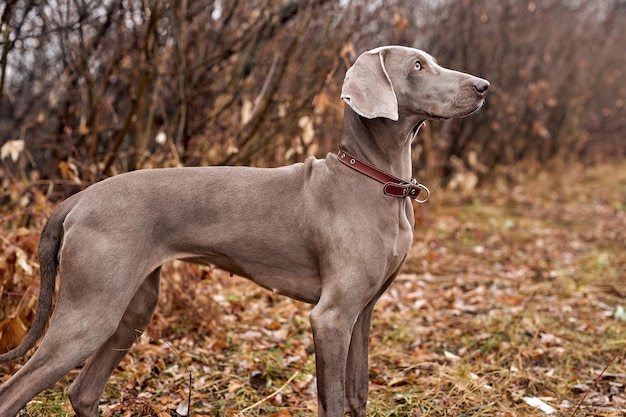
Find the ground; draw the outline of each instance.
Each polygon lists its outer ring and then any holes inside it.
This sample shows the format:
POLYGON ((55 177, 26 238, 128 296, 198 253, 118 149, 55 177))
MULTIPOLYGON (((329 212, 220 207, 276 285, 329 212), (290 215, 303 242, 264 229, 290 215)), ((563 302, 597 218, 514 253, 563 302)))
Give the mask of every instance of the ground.
MULTIPOLYGON (((557 416, 620 416, 626 414, 626 285, 626 164, 587 168, 575 165, 557 175, 546 173, 524 176, 513 170, 499 173, 495 180, 484 182, 478 190, 465 195, 434 189, 432 201, 416 208, 416 239, 403 271, 379 303, 375 311, 370 344, 370 416, 538 416, 552 412, 557 416)), ((153 322, 114 374, 100 404, 102 416, 166 416, 187 415, 187 397, 191 391, 191 412, 196 416, 288 416, 313 415, 316 408, 313 347, 308 318, 311 307, 270 293, 240 278, 207 268, 175 262, 164 268, 162 301, 153 322)), ((75 372, 29 404, 30 416, 60 416, 73 415, 64 393, 75 372)), ((0 366, 0 380, 4 380, 20 365, 0 366)))

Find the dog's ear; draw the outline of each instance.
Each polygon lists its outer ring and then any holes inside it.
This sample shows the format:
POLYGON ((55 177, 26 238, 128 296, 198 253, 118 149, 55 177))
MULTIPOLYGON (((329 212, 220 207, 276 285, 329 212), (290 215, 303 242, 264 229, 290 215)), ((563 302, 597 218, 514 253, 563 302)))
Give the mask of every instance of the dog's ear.
POLYGON ((395 121, 399 119, 397 98, 390 78, 385 67, 385 56, 389 51, 383 47, 364 52, 347 72, 344 81, 341 94, 341 98, 358 114, 366 118, 384 117, 395 121))

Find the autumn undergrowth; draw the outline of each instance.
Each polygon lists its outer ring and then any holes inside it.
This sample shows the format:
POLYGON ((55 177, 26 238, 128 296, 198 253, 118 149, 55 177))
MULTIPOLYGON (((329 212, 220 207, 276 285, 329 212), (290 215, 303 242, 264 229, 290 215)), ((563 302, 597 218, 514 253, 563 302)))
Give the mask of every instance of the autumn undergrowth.
MULTIPOLYGON (((619 352, 626 344, 626 306, 624 280, 626 272, 626 164, 586 168, 578 165, 559 175, 545 172, 526 177, 500 175, 467 196, 439 190, 427 205, 416 207, 416 237, 410 256, 400 276, 376 306, 370 340, 370 386, 368 416, 539 416, 552 409, 555 416, 617 416, 626 413, 626 355, 619 352)), ((164 267, 161 304, 151 324, 114 373, 102 399, 100 411, 103 416, 290 416, 313 415, 317 409, 313 344, 308 319, 311 307, 270 293, 242 279, 210 268, 175 262, 164 267), (190 373, 192 377, 190 414, 186 409, 190 373)), ((4 211, 0 248, 1 318, 14 316, 29 324, 35 304, 38 272, 34 248, 43 220, 52 208, 38 193, 24 189, 29 201, 13 193, 12 208, 4 211)), ((77 370, 29 404, 30 416, 72 416, 65 393, 77 370)), ((6 380, 20 364, 1 365, 0 380, 6 380)))

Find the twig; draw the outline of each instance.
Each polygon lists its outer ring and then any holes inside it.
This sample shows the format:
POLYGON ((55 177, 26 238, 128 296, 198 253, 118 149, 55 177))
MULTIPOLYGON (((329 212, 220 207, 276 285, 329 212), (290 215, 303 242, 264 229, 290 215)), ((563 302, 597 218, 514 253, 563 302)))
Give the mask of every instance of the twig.
MULTIPOLYGON (((0 23, 0 30, 2 31, 2 35, 3 41, 1 66, 0 75, 0 97, 2 97, 4 89, 5 81, 7 70, 7 58, 11 48, 11 42, 9 41, 10 29, 10 20, 14 3, 12 2, 7 2, 4 10, 1 17, 0 23)), ((0 111, 2 108, 2 100, 0 100, 0 111)))
POLYGON ((245 413, 258 406, 279 394, 285 388, 300 374, 297 370, 285 383, 285 384, 273 393, 268 396, 249 406, 237 413, 237 416, 243 416, 245 413))
POLYGON ((271 80, 276 69, 277 64, 279 59, 279 54, 275 53, 270 69, 268 73, 260 91, 253 105, 252 114, 251 118, 255 118, 257 114, 266 94, 271 80))
POLYGON ((620 356, 626 351, 626 345, 624 345, 618 353, 613 356, 613 357, 600 373, 594 379, 593 383, 585 393, 569 417, 575 417, 576 414, 580 409, 583 403, 587 398, 592 389, 597 386, 598 383, 603 376, 606 372, 609 366, 620 356))
POLYGON ((185 369, 189 376, 188 392, 187 407, 187 417, 191 417, 192 415, 191 405, 192 387, 193 381, 191 372, 176 349, 168 342, 162 339, 158 339, 167 345, 174 352, 178 359, 185 369))

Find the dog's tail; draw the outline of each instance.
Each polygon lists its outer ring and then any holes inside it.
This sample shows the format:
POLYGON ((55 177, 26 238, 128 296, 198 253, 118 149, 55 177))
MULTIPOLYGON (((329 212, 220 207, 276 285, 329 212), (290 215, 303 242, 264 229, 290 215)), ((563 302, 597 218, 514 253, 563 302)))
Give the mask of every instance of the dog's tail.
POLYGON ((58 253, 60 248, 63 231, 63 223, 67 215, 74 206, 70 198, 63 203, 54 211, 43 229, 38 247, 41 276, 41 283, 36 314, 33 322, 25 337, 18 346, 8 352, 0 354, 0 363, 9 362, 25 355, 28 350, 32 348, 42 334, 50 315, 55 287, 56 274, 58 263, 58 253))

